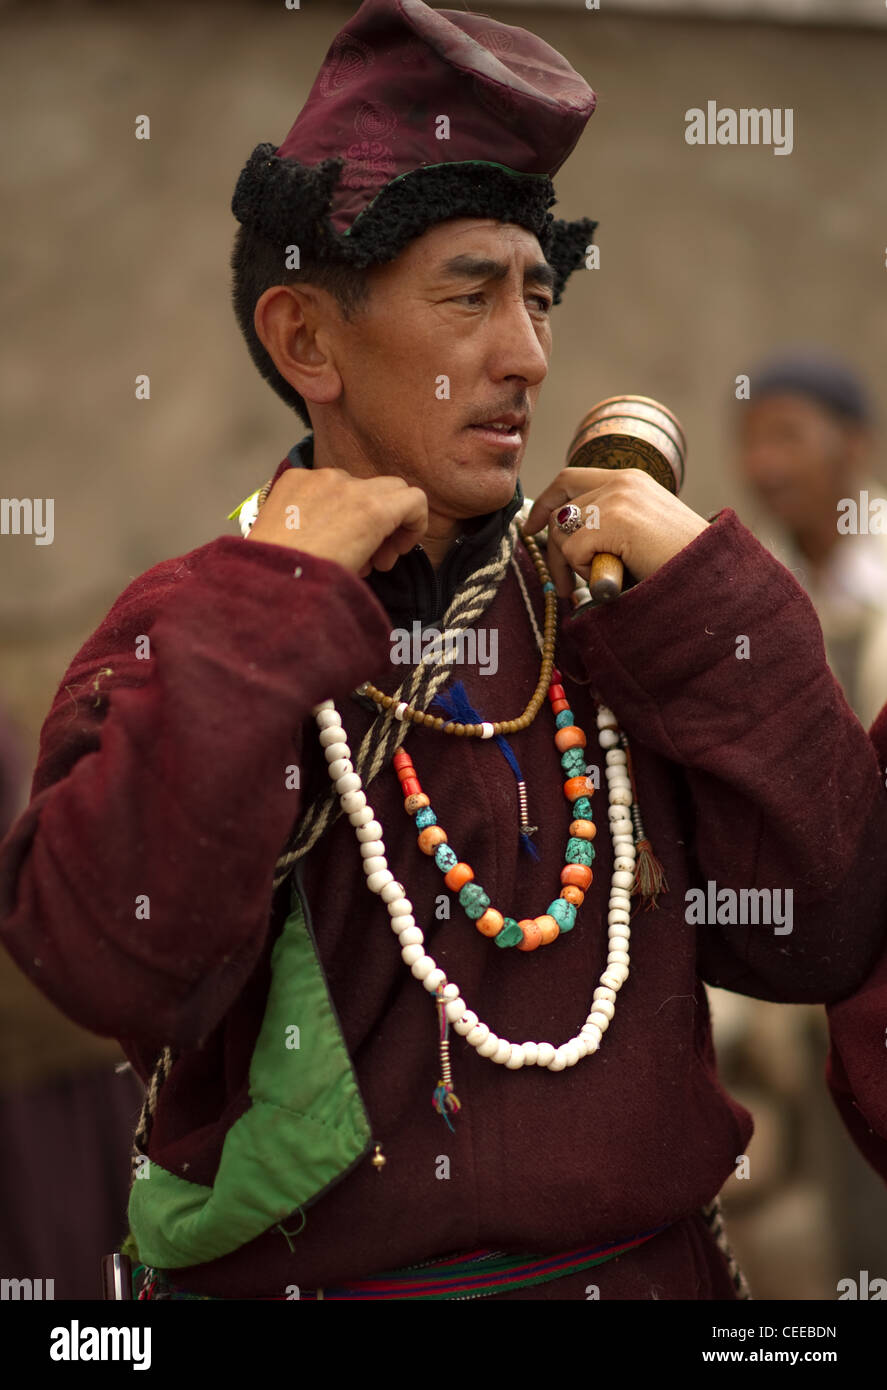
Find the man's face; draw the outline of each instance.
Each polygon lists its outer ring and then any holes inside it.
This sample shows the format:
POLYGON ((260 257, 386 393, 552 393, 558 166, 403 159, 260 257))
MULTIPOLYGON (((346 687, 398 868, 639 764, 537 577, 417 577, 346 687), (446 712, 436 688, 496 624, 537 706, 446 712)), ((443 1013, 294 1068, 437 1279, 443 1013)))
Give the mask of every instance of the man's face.
POLYGON ((750 486, 771 512, 790 528, 806 529, 821 522, 824 515, 834 516, 836 501, 848 482, 848 430, 826 410, 807 397, 785 393, 771 395, 742 407, 740 434, 740 468, 750 486))
POLYGON ((432 508, 448 516, 465 519, 503 507, 513 495, 540 387, 547 372, 551 346, 550 314, 553 276, 535 236, 521 227, 488 219, 460 218, 436 225, 414 241, 393 261, 370 271, 370 301, 351 321, 327 325, 344 389, 329 411, 331 444, 352 441, 377 473, 396 473, 425 490, 432 508), (478 427, 505 418, 507 430, 478 427))

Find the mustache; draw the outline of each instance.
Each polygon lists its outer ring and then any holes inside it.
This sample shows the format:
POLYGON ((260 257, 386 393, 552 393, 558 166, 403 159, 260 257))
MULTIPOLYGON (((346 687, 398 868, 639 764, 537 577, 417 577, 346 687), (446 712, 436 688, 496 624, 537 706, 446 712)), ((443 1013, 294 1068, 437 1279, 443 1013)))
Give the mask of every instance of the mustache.
POLYGON ((514 414, 525 417, 528 424, 531 417, 529 401, 524 397, 520 399, 497 403, 492 406, 487 406, 481 411, 475 412, 474 416, 466 422, 467 425, 480 424, 503 415, 514 414))

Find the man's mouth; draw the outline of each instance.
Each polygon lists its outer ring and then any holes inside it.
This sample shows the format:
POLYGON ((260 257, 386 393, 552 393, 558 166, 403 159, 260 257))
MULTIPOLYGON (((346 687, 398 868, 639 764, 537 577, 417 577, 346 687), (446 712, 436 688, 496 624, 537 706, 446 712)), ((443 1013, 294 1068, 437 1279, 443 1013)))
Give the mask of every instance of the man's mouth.
POLYGON ((486 442, 505 447, 519 446, 522 441, 527 422, 527 416, 516 413, 507 413, 467 427, 486 442))

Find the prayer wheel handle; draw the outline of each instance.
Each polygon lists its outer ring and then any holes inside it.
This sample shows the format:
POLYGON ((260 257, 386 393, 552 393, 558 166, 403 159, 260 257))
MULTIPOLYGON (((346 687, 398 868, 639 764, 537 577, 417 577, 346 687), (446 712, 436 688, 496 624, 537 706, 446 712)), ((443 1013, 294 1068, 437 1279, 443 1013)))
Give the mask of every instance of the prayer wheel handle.
MULTIPOLYGON (((684 432, 677 418, 663 404, 638 394, 605 398, 583 417, 567 452, 567 467, 640 468, 677 496, 683 483, 686 446, 684 432)), ((607 552, 599 552, 593 557, 588 584, 594 602, 608 602, 622 592, 624 569, 621 558, 607 552)))

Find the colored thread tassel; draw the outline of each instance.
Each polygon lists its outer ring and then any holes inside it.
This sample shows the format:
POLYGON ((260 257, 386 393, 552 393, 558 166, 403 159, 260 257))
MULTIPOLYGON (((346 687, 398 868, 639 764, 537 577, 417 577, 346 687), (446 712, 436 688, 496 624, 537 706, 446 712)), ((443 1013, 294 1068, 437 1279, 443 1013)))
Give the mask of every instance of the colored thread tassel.
POLYGON ((644 830, 639 807, 632 758, 627 738, 624 733, 620 733, 620 744, 626 755, 626 762, 630 780, 632 800, 630 814, 634 830, 637 855, 632 893, 645 899, 644 909, 658 908, 657 895, 669 890, 663 866, 656 856, 644 830))
POLYGON ((461 1103, 453 1091, 448 1039, 449 1025, 445 1012, 445 1002, 439 989, 436 998, 440 1030, 439 1042, 442 1074, 433 1094, 432 1103, 435 1110, 443 1116, 450 1130, 454 1133, 454 1128, 447 1113, 448 1110, 456 1112, 461 1108, 461 1103))
MULTIPOLYGON (((432 707, 437 704, 450 722, 483 724, 485 718, 471 706, 462 681, 456 681, 445 691, 439 692, 431 703, 432 707)), ((530 857, 538 861, 541 856, 529 837, 536 828, 528 826, 526 818, 526 796, 524 779, 515 755, 504 735, 494 735, 494 740, 514 773, 519 788, 519 797, 522 819, 519 835, 523 847, 530 857), (524 792, 521 797, 520 788, 524 786, 524 792)))
POLYGON ((656 857, 648 838, 636 842, 637 857, 634 886, 632 891, 647 899, 646 908, 658 908, 657 894, 669 890, 662 864, 656 857))
POLYGON ((432 1102, 434 1109, 442 1115, 450 1130, 454 1133, 454 1128, 447 1113, 447 1109, 457 1111, 461 1108, 461 1104, 450 1087, 449 1091, 445 1082, 440 1081, 435 1089, 432 1102))

